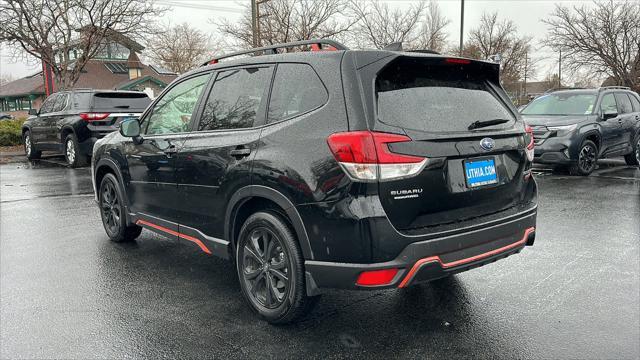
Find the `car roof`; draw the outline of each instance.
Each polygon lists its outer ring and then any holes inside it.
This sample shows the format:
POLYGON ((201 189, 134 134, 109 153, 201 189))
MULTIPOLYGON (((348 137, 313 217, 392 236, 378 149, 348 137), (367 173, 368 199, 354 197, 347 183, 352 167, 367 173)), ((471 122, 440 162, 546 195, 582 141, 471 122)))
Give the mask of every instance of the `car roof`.
MULTIPOLYGON (((204 65, 189 71, 179 76, 175 81, 203 72, 239 66, 265 64, 273 64, 293 62, 307 63, 311 65, 317 62, 336 61, 334 62, 339 63, 345 54, 364 54, 371 55, 378 59, 393 56, 404 56, 420 58, 460 58, 455 56, 444 55, 429 51, 414 51, 372 50, 335 50, 292 52, 242 57, 223 61, 213 64, 204 65)), ((474 59, 467 59, 474 62, 498 65, 492 62, 474 59)))

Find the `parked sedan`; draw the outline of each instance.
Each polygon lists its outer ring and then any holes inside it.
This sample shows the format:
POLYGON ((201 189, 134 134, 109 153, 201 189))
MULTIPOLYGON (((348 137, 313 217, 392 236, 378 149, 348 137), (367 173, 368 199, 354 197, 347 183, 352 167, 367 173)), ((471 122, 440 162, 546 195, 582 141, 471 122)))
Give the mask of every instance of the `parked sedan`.
POLYGON ((118 128, 121 121, 131 119, 137 119, 151 102, 147 94, 142 92, 79 89, 70 91, 65 91, 52 94, 44 102, 39 111, 33 110, 28 113, 32 115, 24 124, 22 130, 26 154, 29 159, 36 159, 40 157, 42 151, 54 151, 64 153, 67 163, 72 167, 84 166, 88 164, 88 159, 92 153, 94 143, 99 139, 118 128))

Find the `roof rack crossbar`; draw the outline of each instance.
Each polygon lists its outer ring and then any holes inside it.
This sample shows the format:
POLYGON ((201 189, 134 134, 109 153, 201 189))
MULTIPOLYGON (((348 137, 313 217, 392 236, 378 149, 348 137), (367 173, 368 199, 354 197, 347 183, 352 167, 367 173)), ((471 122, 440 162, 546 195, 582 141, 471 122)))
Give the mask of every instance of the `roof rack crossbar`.
POLYGON ((220 60, 243 55, 250 54, 256 54, 260 53, 268 55, 277 54, 279 49, 283 49, 307 45, 311 45, 312 50, 316 51, 325 49, 338 50, 349 50, 346 46, 336 41, 324 39, 315 39, 311 40, 305 40, 285 43, 272 45, 235 52, 213 58, 201 65, 204 66, 218 63, 220 60))
POLYGON ((601 86, 599 89, 599 91, 607 90, 612 89, 617 89, 630 90, 630 87, 622 86, 601 86))

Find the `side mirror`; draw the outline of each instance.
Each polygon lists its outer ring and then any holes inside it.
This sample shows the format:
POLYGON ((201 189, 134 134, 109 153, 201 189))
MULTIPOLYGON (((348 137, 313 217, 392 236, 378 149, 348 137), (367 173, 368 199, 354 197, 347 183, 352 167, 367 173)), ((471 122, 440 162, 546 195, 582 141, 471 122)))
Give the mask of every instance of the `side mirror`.
POLYGON ((38 115, 38 110, 34 109, 29 109, 28 114, 29 115, 38 115))
POLYGON ((131 119, 121 122, 119 130, 120 134, 125 137, 138 138, 140 137, 140 124, 138 120, 136 119, 131 119))
POLYGON ((618 116, 618 113, 616 112, 610 111, 608 112, 603 112, 602 116, 602 120, 605 121, 609 119, 610 119, 614 118, 618 116))

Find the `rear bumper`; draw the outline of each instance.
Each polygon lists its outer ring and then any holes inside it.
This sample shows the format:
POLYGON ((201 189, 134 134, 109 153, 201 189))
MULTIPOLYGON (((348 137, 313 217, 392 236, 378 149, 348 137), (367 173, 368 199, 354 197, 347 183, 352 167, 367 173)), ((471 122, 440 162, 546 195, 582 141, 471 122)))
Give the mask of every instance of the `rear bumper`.
POLYGON ((307 275, 307 283, 311 282, 311 288, 376 289, 406 287, 440 278, 487 264, 521 251, 526 246, 532 246, 535 239, 536 209, 534 208, 518 216, 501 223, 449 236, 411 243, 393 260, 381 263, 365 264, 339 263, 307 260, 305 264, 307 275), (399 269, 392 281, 382 285, 370 286, 357 285, 358 278, 362 272, 386 269, 399 269), (437 249, 450 248, 455 244, 454 249, 447 252, 441 252, 437 249))

